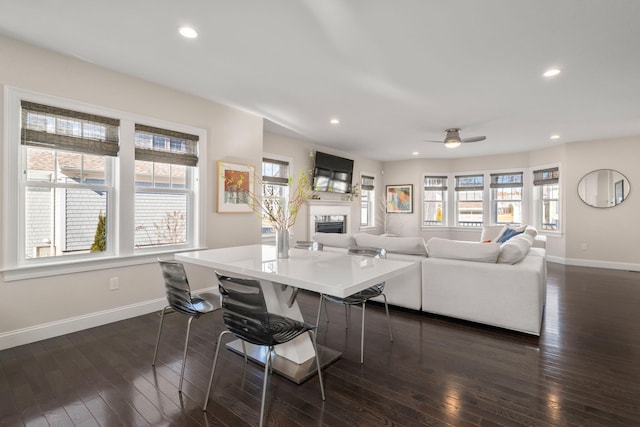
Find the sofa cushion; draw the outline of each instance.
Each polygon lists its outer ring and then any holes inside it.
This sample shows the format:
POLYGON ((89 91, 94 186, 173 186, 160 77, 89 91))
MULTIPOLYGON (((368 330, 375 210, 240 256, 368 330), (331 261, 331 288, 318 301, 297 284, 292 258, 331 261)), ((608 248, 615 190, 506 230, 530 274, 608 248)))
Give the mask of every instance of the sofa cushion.
POLYGON ((523 233, 515 236, 510 239, 511 240, 516 239, 514 240, 522 239, 527 240, 525 241, 529 242, 530 246, 533 246, 534 242, 534 237, 533 237, 529 234, 523 233))
POLYGON ((427 256, 427 250, 423 237, 392 237, 380 236, 364 233, 358 233, 354 237, 357 246, 362 246, 380 248, 384 248, 387 252, 414 255, 427 256))
POLYGON ((528 225, 527 225, 525 229, 525 234, 527 234, 533 237, 534 239, 538 234, 537 230, 534 226, 528 225))
POLYGON ((497 261, 500 250, 500 245, 494 242, 486 243, 452 240, 437 238, 433 237, 427 243, 427 250, 430 258, 442 258, 460 260, 494 263, 497 261))
POLYGON ((530 249, 532 244, 525 236, 517 236, 500 245, 500 253, 496 262, 506 264, 515 264, 521 261, 526 256, 530 249))
POLYGON ((348 248, 356 245, 355 240, 352 235, 343 233, 317 233, 312 236, 313 240, 326 246, 345 248, 348 248))

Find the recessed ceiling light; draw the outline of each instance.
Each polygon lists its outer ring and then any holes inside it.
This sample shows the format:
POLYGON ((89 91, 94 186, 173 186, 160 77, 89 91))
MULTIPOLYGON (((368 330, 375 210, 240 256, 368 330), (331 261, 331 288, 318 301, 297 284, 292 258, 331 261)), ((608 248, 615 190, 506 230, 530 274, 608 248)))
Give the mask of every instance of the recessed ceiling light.
POLYGON ((333 118, 330 120, 330 124, 334 125, 338 125, 340 123, 339 119, 335 118, 333 118))
POLYGON ((197 37, 198 33, 193 28, 185 26, 179 28, 179 32, 183 37, 192 39, 197 37))
POLYGON ((544 72, 543 75, 545 77, 553 77, 558 75, 559 73, 560 75, 561 70, 557 68, 551 68, 544 72))
POLYGON ((410 154, 414 156, 420 155, 419 154, 419 152, 415 151, 410 154))
POLYGON ((551 134, 550 139, 555 140, 560 138, 560 135, 556 134, 553 135, 552 136, 551 134))

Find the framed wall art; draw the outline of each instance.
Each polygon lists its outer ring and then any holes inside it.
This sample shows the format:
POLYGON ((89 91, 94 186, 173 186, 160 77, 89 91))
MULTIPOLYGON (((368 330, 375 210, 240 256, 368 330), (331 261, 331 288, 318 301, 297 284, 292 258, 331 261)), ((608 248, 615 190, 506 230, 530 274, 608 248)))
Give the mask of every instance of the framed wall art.
POLYGON ((217 164, 217 174, 218 180, 217 187, 218 191, 217 204, 217 213, 249 213, 253 212, 253 208, 249 205, 250 197, 254 190, 254 183, 255 169, 252 165, 218 161, 217 164))
POLYGON ((412 195, 413 185, 409 184, 405 185, 386 185, 386 213, 413 213, 413 199, 412 195))

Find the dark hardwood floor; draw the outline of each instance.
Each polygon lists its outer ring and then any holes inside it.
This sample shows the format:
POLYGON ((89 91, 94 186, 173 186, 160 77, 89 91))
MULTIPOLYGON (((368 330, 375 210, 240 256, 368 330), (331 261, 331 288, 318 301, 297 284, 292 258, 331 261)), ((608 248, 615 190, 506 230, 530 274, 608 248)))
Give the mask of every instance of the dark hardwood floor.
MULTIPOLYGON (((331 322, 320 324, 319 343, 344 351, 343 357, 324 371, 327 400, 322 403, 317 376, 298 386, 277 375, 271 375, 267 405, 267 424, 276 426, 415 425, 492 426, 504 425, 557 426, 640 426, 640 273, 549 264, 548 292, 543 334, 538 338, 435 316, 394 309, 391 313, 395 342, 390 343, 383 309, 379 306, 368 308, 364 366, 359 363, 359 316, 354 312, 351 328, 345 334, 343 308, 331 303, 329 307, 331 322)), ((150 367, 159 316, 152 314, 0 352, 0 425, 104 426, 163 425, 179 426, 258 425, 263 369, 226 350, 222 352, 207 412, 201 410, 214 349, 213 321, 218 332, 222 329, 221 312, 194 321, 182 397, 177 390, 186 317, 176 314, 168 316, 156 368, 150 367)), ((301 292, 299 299, 305 317, 314 322, 318 296, 301 292)))

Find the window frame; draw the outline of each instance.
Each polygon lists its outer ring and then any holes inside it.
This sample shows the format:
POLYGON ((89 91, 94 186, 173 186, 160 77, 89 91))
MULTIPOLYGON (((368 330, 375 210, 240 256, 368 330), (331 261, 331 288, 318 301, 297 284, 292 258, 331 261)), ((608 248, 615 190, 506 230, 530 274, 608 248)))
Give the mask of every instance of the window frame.
MULTIPOLYGON (((259 182, 262 187, 260 196, 264 198, 264 186, 268 185, 264 175, 262 173, 264 166, 265 160, 286 164, 288 169, 287 184, 281 187, 286 187, 284 199, 285 206, 288 205, 291 188, 291 180, 293 176, 293 159, 289 157, 270 153, 263 153, 261 161, 261 165, 260 169, 261 173, 259 182)), ((276 232, 263 232, 262 220, 261 218, 260 233, 262 240, 266 242, 271 241, 275 241, 276 232)), ((274 182, 270 185, 279 185, 274 182)))
MULTIPOLYGON (((454 188, 455 196, 455 208, 454 212, 455 218, 454 222, 457 227, 468 229, 477 229, 483 227, 486 222, 486 196, 485 192, 487 188, 486 185, 485 173, 469 173, 467 174, 454 176, 455 184, 454 188), (461 192, 473 192, 482 194, 480 200, 472 200, 476 202, 479 201, 482 203, 482 222, 471 225, 461 225, 460 216, 460 197, 461 192), (458 178, 476 178, 481 176, 482 180, 482 185, 470 186, 460 186, 459 183, 458 178)), ((462 200, 466 202, 470 200, 462 200)), ((465 221, 470 223, 473 221, 465 221)))
POLYGON ((532 181, 531 185, 533 189, 534 207, 533 211, 535 227, 541 232, 546 234, 557 235, 562 234, 563 230, 563 226, 562 213, 563 209, 562 192, 562 173, 560 164, 552 164, 550 165, 539 166, 531 168, 531 173, 532 181), (544 217, 543 212, 544 206, 543 189, 544 185, 557 185, 557 189, 558 195, 557 199, 548 199, 551 200, 557 200, 558 214, 558 228, 554 230, 543 229, 543 223, 544 217), (536 172, 540 172, 554 169, 557 169, 557 182, 546 184, 536 184, 535 176, 536 172))
POLYGON ((190 248, 190 243, 193 239, 194 220, 192 199, 194 199, 193 188, 194 183, 193 174, 197 172, 199 136, 178 132, 173 129, 160 128, 136 122, 134 126, 134 143, 135 147, 134 164, 135 171, 134 178, 134 235, 134 252, 154 252, 159 248, 172 249, 190 248), (138 195, 143 193, 158 195, 180 195, 185 197, 187 206, 185 225, 185 243, 169 244, 150 244, 146 246, 137 246, 138 216, 138 195), (137 165, 139 161, 148 163, 152 166, 151 173, 151 186, 138 185, 137 165), (168 187, 156 186, 157 165, 162 165, 169 168, 169 177, 168 187), (185 167, 184 187, 174 187, 172 183, 174 176, 172 171, 174 167, 185 167), (137 144, 137 133, 152 137, 151 149, 137 144), (172 145, 176 139, 183 141, 182 150, 174 150, 172 145), (164 148, 156 147, 156 136, 165 140, 164 148))
POLYGON ((360 172, 360 185, 359 216, 360 230, 373 229, 376 227, 375 205, 376 201, 375 192, 376 178, 375 174, 364 172, 360 172), (367 209, 367 224, 362 224, 362 217, 363 209, 367 209), (365 184, 365 178, 371 178, 371 188, 368 188, 368 184, 365 184), (367 199, 364 200, 365 191, 367 199))
POLYGON ((422 212, 421 227, 427 229, 431 229, 439 227, 447 227, 449 222, 448 217, 449 208, 448 207, 449 200, 448 196, 449 190, 449 175, 435 174, 431 173, 429 174, 423 174, 422 179, 423 184, 422 199, 422 212), (440 192, 441 194, 441 202, 442 206, 441 211, 441 220, 440 224, 427 224, 425 219, 426 211, 426 204, 434 201, 427 201, 427 191, 440 192), (439 179, 443 181, 443 185, 441 187, 433 186, 427 186, 426 181, 428 179, 439 179), (436 188, 442 188, 439 190, 436 188))
POLYGON ((508 224, 519 225, 525 222, 524 205, 524 171, 516 171, 514 172, 505 172, 489 173, 490 181, 490 186, 491 213, 490 224, 493 225, 510 225, 508 224), (515 201, 519 203, 520 207, 520 222, 498 222, 498 203, 506 201, 515 201), (520 188, 520 199, 499 199, 497 197, 499 190, 506 188, 520 188), (500 177, 505 177, 508 176, 520 176, 520 182, 511 184, 507 183, 498 182, 500 177))
POLYGON ((76 101, 5 86, 4 132, 3 163, 3 248, 2 269, 6 281, 17 280, 101 269, 149 262, 159 254, 201 248, 206 235, 204 186, 200 185, 207 177, 206 147, 207 135, 206 130, 76 101), (21 104, 22 100, 56 107, 120 119, 120 146, 118 157, 105 161, 105 174, 111 173, 112 188, 109 194, 108 208, 111 212, 107 231, 110 244, 106 252, 25 259, 25 222, 24 218, 26 182, 22 169, 25 164, 26 150, 22 149, 20 141, 21 125, 21 104), (133 199, 135 195, 135 153, 134 125, 137 121, 155 126, 198 135, 200 140, 199 153, 200 161, 192 177, 193 198, 190 202, 191 220, 191 239, 187 245, 157 247, 152 250, 136 251, 134 246, 135 210, 133 199))

